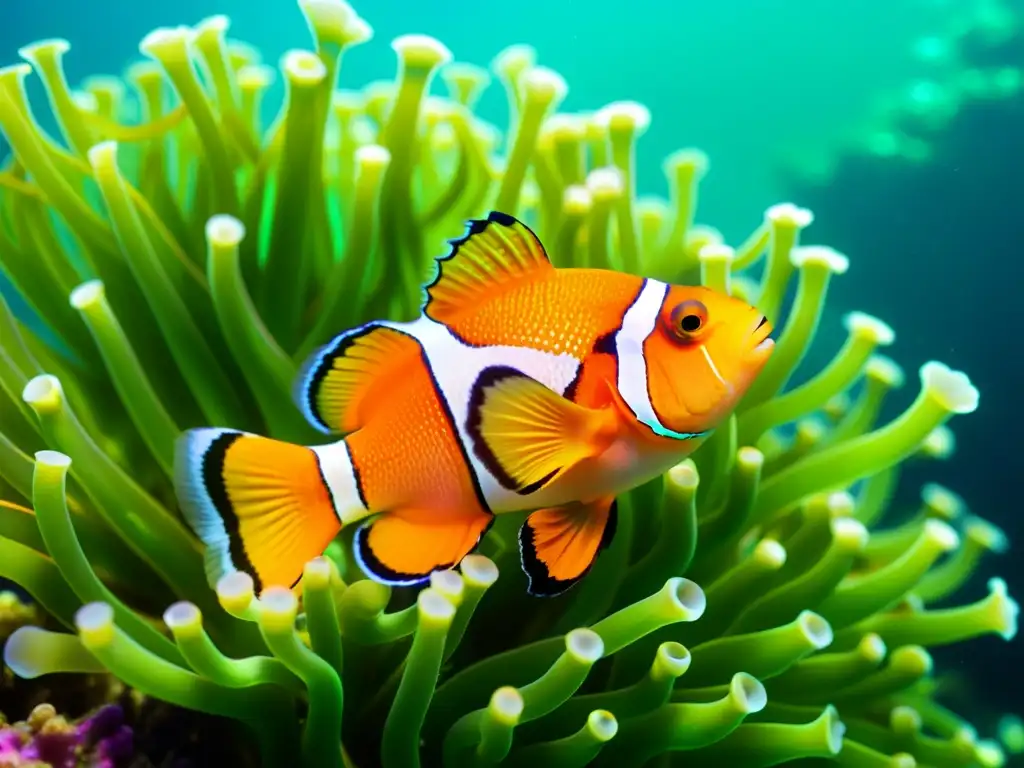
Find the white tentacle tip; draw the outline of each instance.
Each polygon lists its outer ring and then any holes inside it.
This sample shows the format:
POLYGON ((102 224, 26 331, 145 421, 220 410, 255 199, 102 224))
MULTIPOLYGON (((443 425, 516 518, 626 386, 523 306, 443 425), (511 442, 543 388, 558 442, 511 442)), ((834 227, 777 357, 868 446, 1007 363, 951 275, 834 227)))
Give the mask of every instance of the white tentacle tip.
POLYGON ((793 266, 800 268, 806 266, 821 266, 833 274, 840 275, 845 274, 849 267, 849 258, 831 247, 818 245, 797 246, 790 251, 790 261, 793 266))
POLYGON ((651 121, 651 114, 649 109, 641 103, 633 101, 618 101, 609 104, 598 110, 594 117, 597 123, 611 130, 627 130, 640 134, 647 130, 651 121))
POLYGON ((768 208, 765 214, 766 220, 776 225, 801 229, 808 227, 814 220, 813 213, 809 210, 790 203, 779 203, 768 208))
POLYGON ((556 103, 562 101, 568 92, 568 85, 566 81, 560 74, 549 68, 541 66, 531 66, 523 76, 522 87, 528 98, 547 103, 556 103))
POLYGON ((869 340, 878 346, 889 346, 895 342, 895 332, 892 327, 883 321, 864 312, 855 311, 846 315, 844 319, 844 325, 850 333, 869 340))
POLYGON ((233 216, 226 214, 217 214, 208 219, 205 229, 206 239, 212 244, 231 246, 239 244, 245 238, 245 226, 240 220, 233 216))
POLYGON ((939 361, 931 361, 924 364, 920 370, 921 386, 950 413, 962 415, 974 412, 979 407, 980 393, 965 373, 952 369, 939 361))
POLYGON ((404 62, 410 66, 432 68, 446 63, 452 60, 453 54, 444 44, 435 38, 424 34, 410 34, 397 37, 392 42, 392 47, 404 62))

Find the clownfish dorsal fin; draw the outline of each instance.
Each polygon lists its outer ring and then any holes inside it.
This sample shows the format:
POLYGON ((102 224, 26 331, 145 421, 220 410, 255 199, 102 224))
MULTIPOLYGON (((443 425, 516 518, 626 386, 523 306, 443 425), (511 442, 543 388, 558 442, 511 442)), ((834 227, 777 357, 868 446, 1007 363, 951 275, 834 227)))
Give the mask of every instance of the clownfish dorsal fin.
POLYGON ((448 322, 458 313, 474 306, 493 295, 495 291, 507 289, 510 283, 549 273, 554 269, 541 242, 528 226, 508 214, 492 211, 486 219, 469 220, 465 235, 450 242, 450 252, 436 261, 437 276, 425 288, 427 296, 423 312, 436 322, 448 322))
POLYGON ((375 408, 386 405, 388 392, 405 373, 409 365, 420 359, 420 346, 414 338, 396 329, 375 323, 370 323, 341 333, 313 354, 305 364, 297 380, 294 396, 298 406, 312 426, 324 433, 338 432, 347 434, 363 427, 375 408))

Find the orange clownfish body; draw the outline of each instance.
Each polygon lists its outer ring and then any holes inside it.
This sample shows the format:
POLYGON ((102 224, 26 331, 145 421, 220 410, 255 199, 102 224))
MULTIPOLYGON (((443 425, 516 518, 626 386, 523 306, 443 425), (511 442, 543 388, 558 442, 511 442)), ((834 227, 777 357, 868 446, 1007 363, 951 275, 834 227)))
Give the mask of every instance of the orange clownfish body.
POLYGON ((693 451, 735 405, 771 354, 770 325, 754 307, 701 287, 681 287, 606 270, 554 269, 534 232, 509 215, 497 213, 471 223, 439 263, 421 317, 411 323, 373 322, 338 335, 305 365, 297 389, 297 403, 315 428, 346 437, 326 445, 303 447, 223 428, 187 431, 179 445, 176 486, 184 514, 206 546, 210 581, 236 569, 251 573, 259 587, 296 584, 307 561, 320 554, 343 527, 363 521, 354 536, 355 556, 369 577, 393 585, 422 584, 434 570, 453 567, 475 547, 497 514, 533 509, 520 530, 522 561, 533 595, 556 595, 580 580, 614 532, 614 497, 666 471, 693 451))

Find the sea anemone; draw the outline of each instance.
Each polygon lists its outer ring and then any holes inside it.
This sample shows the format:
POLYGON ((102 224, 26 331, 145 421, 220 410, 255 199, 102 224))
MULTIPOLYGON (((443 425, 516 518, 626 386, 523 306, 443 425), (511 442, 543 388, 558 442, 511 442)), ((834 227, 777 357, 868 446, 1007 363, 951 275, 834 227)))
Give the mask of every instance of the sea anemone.
MULTIPOLYGON (((846 341, 825 368, 796 387, 790 384, 821 324, 829 285, 848 269, 847 256, 799 241, 814 217, 794 204, 772 206, 753 235, 735 247, 694 218, 707 157, 687 148, 665 161, 672 200, 636 199, 635 145, 651 119, 643 105, 620 101, 585 114, 557 114, 568 86, 525 45, 498 54, 491 69, 507 90, 511 124, 503 134, 473 112, 492 76, 424 35, 396 39, 397 80, 356 91, 336 90, 343 53, 371 39, 371 26, 341 0, 300 0, 316 49, 289 51, 279 65, 287 93, 277 118, 262 126, 262 96, 275 75, 251 47, 228 39, 226 17, 148 34, 124 79, 90 79, 73 92, 62 73, 68 42, 50 39, 21 49, 27 63, 0 68, 0 128, 14 151, 0 173, 0 263, 19 300, 17 313, 0 304, 0 491, 0 575, 20 585, 65 631, 20 627, 5 644, 5 662, 19 677, 107 671, 142 694, 248 725, 267 766, 641 765, 657 755, 683 753, 686 765, 768 766, 812 756, 859 767, 997 765, 1003 752, 936 699, 931 648, 990 634, 1014 637, 1018 609, 999 578, 976 603, 946 605, 987 552, 1006 549, 1006 537, 943 487, 927 486, 919 510, 892 509, 894 486, 903 463, 948 458, 952 440, 946 420, 976 410, 979 394, 966 376, 932 360, 919 368, 920 394, 899 418, 878 425, 880 406, 905 376, 881 353, 896 337, 883 321, 854 311, 845 317, 846 341), (393 590, 364 577, 352 561, 348 531, 305 567, 300 592, 272 586, 256 596, 251 578, 237 571, 208 586, 198 543, 176 510, 171 484, 175 439, 184 428, 207 424, 244 429, 302 443, 317 440, 289 397, 299 362, 334 333, 373 317, 411 318, 418 311, 422 285, 442 244, 492 207, 525 218, 548 244, 555 264, 605 267, 677 280, 693 279, 756 302, 781 330, 775 355, 740 407, 693 458, 619 500, 619 534, 584 581, 564 596, 542 602, 524 595, 512 517, 498 520, 479 550, 420 590, 393 590), (41 78, 63 141, 47 136, 33 116, 23 85, 29 76, 41 78), (438 73, 449 95, 428 95, 438 73)), ((1004 744, 1018 744, 1019 720, 1006 720, 1004 744)))

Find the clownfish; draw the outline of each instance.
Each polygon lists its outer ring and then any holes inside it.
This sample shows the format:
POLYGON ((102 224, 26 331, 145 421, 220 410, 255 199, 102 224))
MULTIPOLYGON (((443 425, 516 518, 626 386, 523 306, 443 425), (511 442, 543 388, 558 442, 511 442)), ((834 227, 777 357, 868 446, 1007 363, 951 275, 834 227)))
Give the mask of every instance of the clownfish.
POLYGON ((493 211, 486 219, 469 221, 466 232, 436 264, 420 317, 412 322, 373 321, 335 336, 302 367, 295 390, 296 405, 321 433, 344 435, 334 443, 305 447, 230 429, 202 428, 184 432, 176 449, 175 487, 183 514, 205 546, 207 576, 212 583, 236 569, 251 574, 258 590, 271 585, 297 586, 306 562, 322 553, 343 527, 360 524, 353 537, 354 556, 368 577, 393 586, 423 584, 433 571, 455 567, 480 541, 497 514, 530 510, 519 532, 519 548, 531 595, 558 595, 580 580, 615 534, 615 496, 665 472, 695 450, 734 407, 772 353, 771 325, 756 308, 703 287, 684 287, 607 270, 554 268, 535 232, 510 215, 493 211))

